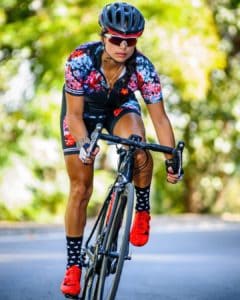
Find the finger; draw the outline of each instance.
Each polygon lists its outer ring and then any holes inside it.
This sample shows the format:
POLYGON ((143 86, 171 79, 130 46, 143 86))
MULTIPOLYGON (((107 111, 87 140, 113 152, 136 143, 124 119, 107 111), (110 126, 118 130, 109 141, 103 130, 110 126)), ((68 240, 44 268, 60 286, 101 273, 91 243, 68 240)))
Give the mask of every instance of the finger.
POLYGON ((100 150, 100 149, 98 145, 91 153, 88 153, 88 158, 94 159, 96 155, 97 155, 100 150))
POLYGON ((92 159, 86 156, 82 157, 79 157, 80 161, 84 164, 91 164, 92 163, 92 159))
POLYGON ((178 182, 176 181, 172 181, 174 180, 167 179, 167 182, 172 184, 176 184, 178 182))
POLYGON ((167 175, 168 178, 174 180, 178 180, 178 175, 169 173, 167 175))
POLYGON ((100 149, 98 146, 93 150, 95 151, 91 152, 90 156, 87 158, 89 158, 93 161, 94 161, 97 154, 99 153, 100 149))
POLYGON ((95 156, 99 153, 100 149, 100 147, 98 145, 94 150, 92 154, 95 156))
POLYGON ((171 180, 167 179, 167 183, 168 182, 172 184, 175 184, 179 181, 175 180, 171 180))
POLYGON ((89 165, 93 164, 93 160, 91 159, 87 159, 83 161, 84 166, 85 165, 89 165))
POLYGON ((168 174, 167 179, 167 181, 174 184, 178 182, 178 177, 171 175, 168 174))
POLYGON ((172 167, 168 167, 167 171, 169 171, 167 172, 173 174, 174 172, 173 168, 172 167))

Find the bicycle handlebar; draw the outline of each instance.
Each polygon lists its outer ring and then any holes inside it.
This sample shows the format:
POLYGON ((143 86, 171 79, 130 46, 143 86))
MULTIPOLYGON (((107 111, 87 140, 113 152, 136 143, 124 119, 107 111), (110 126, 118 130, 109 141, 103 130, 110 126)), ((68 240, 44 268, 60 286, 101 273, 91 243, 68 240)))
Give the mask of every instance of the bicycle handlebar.
POLYGON ((115 144, 119 144, 136 147, 136 148, 149 150, 157 152, 161 152, 167 154, 171 154, 174 156, 173 157, 177 158, 179 164, 178 171, 178 176, 181 177, 182 175, 182 155, 184 148, 184 143, 183 141, 179 141, 176 147, 174 148, 167 146, 152 143, 148 143, 134 140, 135 139, 128 139, 113 135, 101 133, 104 124, 98 123, 96 126, 94 131, 92 132, 91 137, 90 145, 88 149, 89 157, 97 144, 97 141, 100 139, 111 142, 115 144))

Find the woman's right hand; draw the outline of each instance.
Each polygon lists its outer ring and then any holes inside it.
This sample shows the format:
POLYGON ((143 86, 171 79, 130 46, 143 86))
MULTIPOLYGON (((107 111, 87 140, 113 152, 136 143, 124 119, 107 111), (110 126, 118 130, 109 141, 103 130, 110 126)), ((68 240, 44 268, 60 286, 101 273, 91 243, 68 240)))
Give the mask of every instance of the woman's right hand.
POLYGON ((100 150, 99 146, 94 147, 96 148, 90 153, 90 156, 88 152, 89 144, 90 143, 87 143, 82 146, 81 146, 79 154, 79 159, 85 164, 93 164, 94 161, 96 156, 100 150))

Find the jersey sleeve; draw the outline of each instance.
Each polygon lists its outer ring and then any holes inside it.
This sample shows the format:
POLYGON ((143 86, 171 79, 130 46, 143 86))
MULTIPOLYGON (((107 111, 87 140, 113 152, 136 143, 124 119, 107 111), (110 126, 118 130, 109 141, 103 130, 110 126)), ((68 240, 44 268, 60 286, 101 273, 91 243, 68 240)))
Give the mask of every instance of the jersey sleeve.
POLYGON ((152 104, 157 103, 163 100, 161 84, 160 81, 159 76, 155 69, 153 65, 146 57, 142 56, 141 56, 137 58, 137 69, 136 67, 138 82, 138 86, 141 94, 146 104, 152 104))
POLYGON ((88 55, 84 51, 80 49, 75 49, 77 50, 73 51, 67 60, 65 66, 65 91, 70 94, 78 96, 80 95, 84 95, 84 79, 91 63, 91 61, 88 55))

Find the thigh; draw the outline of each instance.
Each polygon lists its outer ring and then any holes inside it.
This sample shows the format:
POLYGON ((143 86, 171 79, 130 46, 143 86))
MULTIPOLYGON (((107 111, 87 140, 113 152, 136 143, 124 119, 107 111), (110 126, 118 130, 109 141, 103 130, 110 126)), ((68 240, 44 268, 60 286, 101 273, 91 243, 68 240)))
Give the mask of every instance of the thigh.
POLYGON ((64 155, 67 172, 71 183, 72 184, 82 184, 86 186, 87 187, 91 186, 93 182, 93 164, 89 165, 83 164, 79 158, 77 154, 72 154, 70 155, 64 155))
MULTIPOLYGON (((65 155, 67 156, 75 154, 79 154, 79 150, 77 146, 76 147, 76 142, 74 138, 71 134, 69 130, 68 125, 66 120, 66 116, 62 116, 61 119, 61 134, 62 146, 64 154, 65 155)), ((90 137, 92 132, 95 128, 97 123, 102 122, 103 122, 103 119, 100 119, 100 120, 97 118, 94 119, 84 118, 84 122, 88 133, 89 138, 90 137)))
POLYGON ((140 115, 134 112, 129 112, 122 115, 115 124, 114 128, 113 129, 113 134, 126 138, 133 134, 141 136, 144 141, 145 141, 145 130, 143 121, 140 115))

